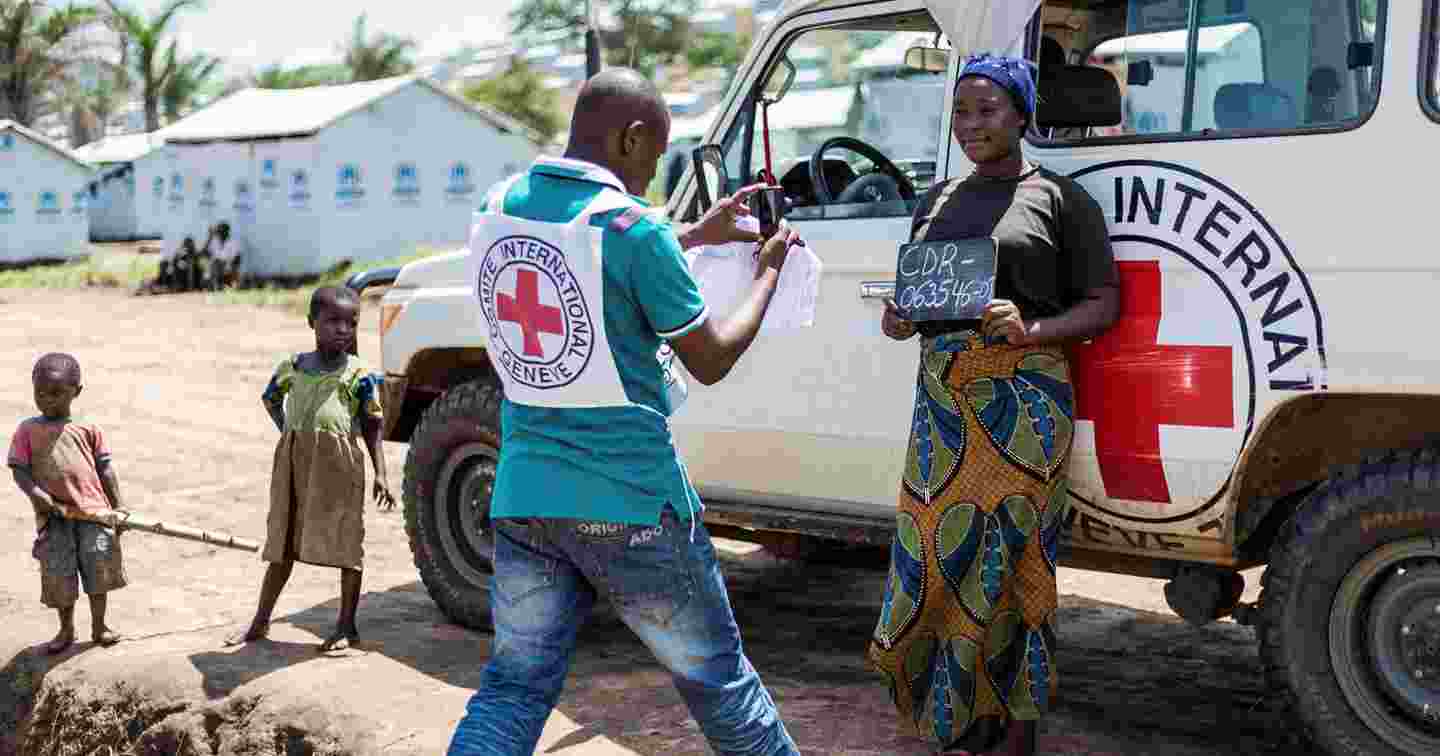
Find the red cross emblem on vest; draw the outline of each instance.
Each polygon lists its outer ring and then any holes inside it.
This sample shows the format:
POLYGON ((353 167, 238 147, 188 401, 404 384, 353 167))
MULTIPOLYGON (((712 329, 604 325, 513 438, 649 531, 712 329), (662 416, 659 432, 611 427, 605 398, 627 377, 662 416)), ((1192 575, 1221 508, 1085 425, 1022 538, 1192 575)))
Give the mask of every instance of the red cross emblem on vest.
POLYGON ((516 273, 516 290, 514 296, 501 292, 497 294, 496 310, 499 320, 518 324, 522 331, 523 337, 522 354, 527 357, 545 357, 545 352, 541 339, 541 333, 561 335, 565 332, 561 308, 542 304, 539 295, 539 272, 531 269, 518 269, 516 273))

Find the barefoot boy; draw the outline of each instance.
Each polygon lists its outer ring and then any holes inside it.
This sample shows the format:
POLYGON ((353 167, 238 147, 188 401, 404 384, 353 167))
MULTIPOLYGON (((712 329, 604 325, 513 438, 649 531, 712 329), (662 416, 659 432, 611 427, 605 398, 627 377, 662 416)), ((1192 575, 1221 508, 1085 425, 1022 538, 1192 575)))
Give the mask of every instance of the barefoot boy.
POLYGON ((29 498, 36 514, 39 533, 33 553, 42 563, 41 603, 57 610, 61 630, 43 649, 50 655, 66 650, 75 640, 74 609, 81 583, 90 601, 93 641, 108 646, 122 639, 106 625, 107 593, 127 585, 116 530, 97 523, 69 518, 78 515, 95 515, 121 508, 118 479, 99 426, 71 418, 71 405, 82 389, 80 364, 72 355, 49 353, 37 360, 32 372, 35 402, 42 414, 21 423, 13 437, 7 460, 18 486, 29 498))
POLYGON ((384 510, 395 504, 388 487, 380 439, 382 416, 379 393, 380 378, 354 356, 359 301, 353 290, 336 287, 317 288, 310 302, 309 321, 316 337, 316 350, 283 359, 261 398, 281 434, 274 457, 266 544, 261 558, 269 563, 263 580, 256 614, 247 632, 226 641, 231 646, 266 637, 273 608, 296 562, 340 568, 342 606, 335 631, 321 646, 322 651, 346 648, 359 642, 355 618, 360 592, 367 455, 374 470, 373 496, 384 510))

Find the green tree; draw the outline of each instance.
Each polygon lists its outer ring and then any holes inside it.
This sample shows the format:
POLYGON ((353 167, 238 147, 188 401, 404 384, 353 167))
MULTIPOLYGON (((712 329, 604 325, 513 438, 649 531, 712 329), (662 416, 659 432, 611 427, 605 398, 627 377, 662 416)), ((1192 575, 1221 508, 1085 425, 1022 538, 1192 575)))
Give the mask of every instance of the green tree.
POLYGON ((516 59, 505 72, 498 76, 472 84, 463 91, 463 96, 468 100, 505 114, 536 132, 547 144, 562 128, 562 116, 557 110, 555 97, 544 85, 543 77, 532 69, 523 61, 516 59))
POLYGON ((279 63, 259 69, 251 78, 251 84, 256 87, 267 89, 295 89, 323 85, 340 83, 344 77, 337 76, 335 71, 328 67, 308 65, 291 68, 287 68, 279 63))
POLYGON ((221 59, 198 52, 178 63, 174 73, 167 81, 161 96, 165 117, 172 122, 181 117, 202 99, 213 78, 219 71, 221 59))
POLYGON ((711 32, 695 35, 685 51, 686 60, 692 69, 703 69, 716 68, 732 72, 738 67, 751 45, 749 37, 739 37, 732 35, 711 32))
MULTIPOLYGON (((698 10, 698 0, 605 0, 604 6, 615 23, 600 30, 600 39, 607 64, 632 67, 652 77, 659 66, 674 62, 684 54, 690 41, 690 18, 698 10)), ((513 29, 517 35, 540 33, 567 32, 572 43, 582 43, 586 25, 585 0, 522 0, 511 14, 513 29)))
POLYGON ((148 17, 136 11, 121 6, 114 0, 105 0, 108 6, 110 22, 115 32, 120 36, 121 44, 138 77, 144 109, 147 131, 155 131, 161 127, 161 110, 170 81, 188 60, 180 60, 176 42, 171 37, 171 25, 179 13, 185 10, 203 8, 203 0, 169 0, 155 15, 148 17))
POLYGON ((91 54, 91 46, 79 33, 96 23, 97 13, 93 7, 73 3, 57 8, 42 0, 0 0, 0 116, 28 126, 47 112, 63 106, 59 94, 75 84, 75 72, 82 63, 96 61, 91 54))
POLYGON ((352 81, 367 81, 407 74, 415 68, 410 56, 416 47, 415 41, 386 33, 377 34, 372 38, 367 32, 367 19, 363 13, 355 21, 351 38, 342 49, 344 66, 348 69, 352 81))

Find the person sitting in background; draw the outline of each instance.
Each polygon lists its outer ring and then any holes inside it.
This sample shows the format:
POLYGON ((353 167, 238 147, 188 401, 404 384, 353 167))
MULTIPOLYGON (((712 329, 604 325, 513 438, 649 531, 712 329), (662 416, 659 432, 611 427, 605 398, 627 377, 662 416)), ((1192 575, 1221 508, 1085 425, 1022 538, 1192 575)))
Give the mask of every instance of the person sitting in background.
POLYGON ((206 251, 209 255, 211 268, 210 285, 211 290, 219 291, 232 279, 238 280, 238 275, 241 256, 238 240, 232 237, 229 224, 222 221, 215 226, 206 245, 206 251))
POLYGON ((195 243, 192 237, 185 237, 179 246, 162 251, 157 276, 152 287, 156 289, 172 291, 185 290, 185 285, 189 279, 189 266, 193 266, 196 255, 195 243))
POLYGON ((201 288, 202 265, 201 260, 204 252, 197 250, 193 237, 187 237, 183 240, 179 253, 176 257, 173 274, 174 284, 172 288, 178 291, 195 291, 201 288))
POLYGON ((174 262, 180 248, 167 246, 161 250, 159 259, 157 275, 152 285, 155 289, 168 289, 173 285, 174 275, 174 262))

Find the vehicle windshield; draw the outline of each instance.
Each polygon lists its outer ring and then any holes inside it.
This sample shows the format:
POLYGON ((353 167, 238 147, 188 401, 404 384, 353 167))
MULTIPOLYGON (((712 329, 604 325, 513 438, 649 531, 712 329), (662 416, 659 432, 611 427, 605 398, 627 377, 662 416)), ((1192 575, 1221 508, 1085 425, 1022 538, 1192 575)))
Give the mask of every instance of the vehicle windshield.
POLYGON ((918 196, 933 183, 944 125, 945 73, 920 70, 906 65, 906 51, 914 47, 950 47, 927 12, 864 19, 860 22, 808 29, 789 38, 782 54, 796 68, 795 80, 783 99, 762 113, 752 97, 722 143, 732 190, 756 177, 765 166, 765 121, 768 116, 771 165, 792 204, 791 218, 820 217, 819 205, 864 205, 863 216, 909 215, 915 202, 903 199, 899 180, 875 176, 877 165, 870 156, 840 146, 826 151, 823 165, 830 202, 823 202, 812 181, 809 167, 812 156, 827 141, 841 136, 858 141, 892 164, 918 196))

